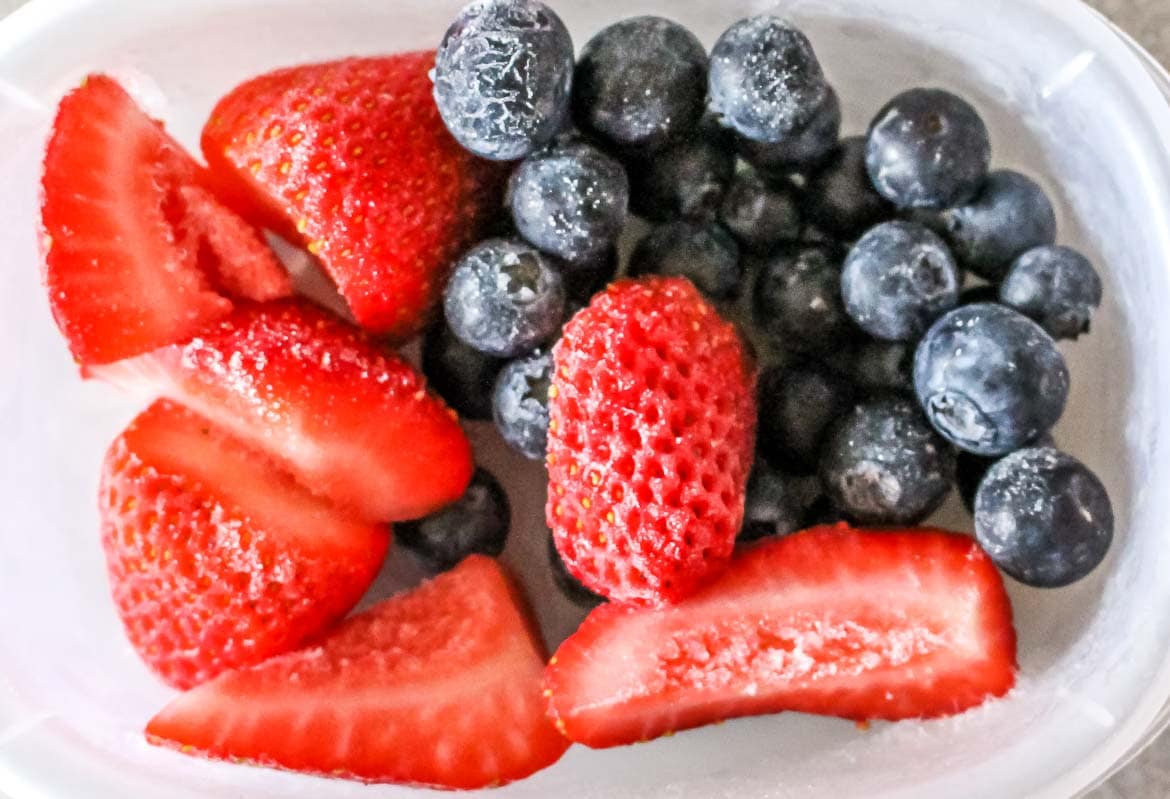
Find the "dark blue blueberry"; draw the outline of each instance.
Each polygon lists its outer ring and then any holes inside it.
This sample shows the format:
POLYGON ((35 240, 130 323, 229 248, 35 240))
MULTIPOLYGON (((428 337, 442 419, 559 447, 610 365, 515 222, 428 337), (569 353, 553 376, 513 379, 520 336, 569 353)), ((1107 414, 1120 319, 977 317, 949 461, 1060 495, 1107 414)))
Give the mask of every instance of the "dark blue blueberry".
POLYGON ((605 598, 593 592, 585 586, 570 573, 556 548, 554 541, 550 533, 548 537, 548 556, 551 572, 555 583, 559 590, 573 603, 586 608, 593 608, 605 602, 605 598))
POLYGON ((741 155, 758 170, 773 175, 779 175, 810 170, 826 160, 838 144, 842 119, 841 105, 837 93, 830 87, 821 106, 811 120, 803 127, 775 143, 763 143, 739 137, 736 144, 741 155))
POLYGON ((809 176, 804 191, 804 209, 807 217, 822 229, 844 239, 853 240, 875 225, 893 217, 895 208, 874 189, 865 166, 866 141, 862 136, 843 139, 824 164, 809 176))
POLYGON ((745 276, 738 245, 733 237, 717 223, 680 220, 656 228, 640 241, 631 256, 629 270, 631 275, 655 274, 687 277, 704 294, 717 301, 731 300, 740 295, 742 282, 745 276))
POLYGON ((816 469, 821 445, 830 426, 851 408, 852 388, 843 378, 816 364, 806 363, 789 368, 773 367, 761 376, 758 388, 759 447, 763 455, 774 464, 788 470, 807 473, 816 469))
POLYGON ((723 197, 735 174, 735 157, 731 149, 719 136, 710 134, 705 126, 692 137, 656 153, 652 157, 632 159, 629 164, 631 210, 642 218, 658 222, 672 221, 681 218, 714 219, 723 197))
POLYGON ((708 82, 708 107, 721 118, 724 124, 746 139, 764 143, 777 143, 791 136, 809 124, 823 106, 829 91, 822 69, 806 36, 776 16, 760 15, 739 21, 722 34, 712 49, 708 82))
POLYGON ((959 270, 950 252, 940 237, 922 225, 901 221, 881 223, 869 231, 855 244, 846 259, 841 279, 841 290, 846 311, 859 326, 876 338, 893 341, 908 341, 918 339, 935 318, 957 305, 960 280, 959 270))
MULTIPOLYGON (((615 277, 620 265, 617 247, 612 247, 599 256, 583 262, 575 263, 562 262, 562 276, 570 303, 577 302, 585 304, 599 291, 609 284, 615 277)), ((572 314, 566 312, 565 319, 570 318, 572 314)))
POLYGON ((842 304, 840 263, 829 248, 812 246, 776 253, 763 262, 757 277, 753 297, 753 318, 758 329, 780 347, 799 352, 823 353, 844 347, 852 340, 855 330, 842 304))
POLYGON ((529 351, 556 333, 563 321, 565 302, 565 291, 561 277, 550 258, 524 243, 505 239, 490 239, 478 245, 461 258, 456 265, 444 293, 444 313, 451 331, 468 345, 486 354, 502 358, 512 357, 529 351))
POLYGON ((1098 566, 1107 554, 1113 538, 1114 516, 1107 492, 1098 477, 1080 461, 1054 448, 1043 447, 1020 450, 1004 458, 991 467, 981 484, 975 502, 975 528, 979 543, 1000 568, 1013 578, 1029 586, 1048 588, 1063 587, 1084 578, 1098 566))
POLYGON ((487 355, 467 345, 442 324, 437 324, 430 329, 424 339, 422 351, 422 368, 430 386, 457 412, 464 418, 479 421, 490 420, 492 415, 492 394, 496 378, 505 361, 487 355))
POLYGON ((914 343, 898 341, 894 342, 871 340, 861 344, 855 355, 853 377, 857 386, 868 392, 913 392, 913 366, 916 347, 914 343))
POLYGON ((747 485, 743 524, 738 536, 738 542, 748 542, 774 536, 785 536, 804 529, 809 526, 811 510, 824 495, 818 478, 814 475, 796 475, 780 471, 761 461, 756 462, 747 485))
POLYGON ((517 230, 528 241, 539 249, 568 261, 584 261, 601 255, 615 244, 625 222, 629 197, 629 187, 625 171, 621 164, 596 148, 578 139, 565 139, 541 150, 525 159, 512 175, 509 188, 509 203, 517 230))
POLYGON ((871 525, 913 525, 922 521, 939 507, 952 487, 955 475, 955 457, 950 447, 930 426, 913 400, 891 395, 872 399, 857 405, 832 428, 822 448, 819 474, 830 500, 853 522, 871 525))
POLYGON ((936 429, 962 450, 986 456, 1002 455, 1026 445, 1050 429, 1062 415, 1069 391, 1069 374, 1064 359, 1050 335, 1022 314, 999 304, 976 304, 958 308, 938 320, 919 344, 915 359, 914 379, 917 398, 936 429))
MULTIPOLYGON (((964 506, 973 514, 975 505, 975 499, 980 484, 990 468, 1002 458, 996 457, 985 457, 967 452, 959 451, 957 458, 957 487, 964 506)), ((1037 441, 1030 443, 1027 447, 1054 447, 1055 443, 1050 433, 1045 433, 1037 441)))
POLYGON ((670 20, 653 16, 640 16, 623 20, 601 30, 583 48, 574 76, 573 99, 574 118, 581 129, 604 140, 622 150, 653 151, 688 132, 703 114, 706 92, 707 53, 700 41, 687 29, 670 20))
POLYGON ((566 27, 555 13, 537 0, 478 0, 464 7, 447 31, 439 47, 434 70, 434 97, 444 122, 456 140, 475 154, 494 160, 521 159, 550 141, 561 129, 568 116, 575 50, 566 27))
POLYGON ((497 428, 508 445, 531 460, 543 460, 546 453, 549 421, 548 394, 552 379, 553 359, 550 352, 539 351, 513 361, 504 367, 497 380, 493 396, 493 415, 497 428))
POLYGON ((793 192, 769 187, 753 174, 746 172, 738 175, 732 183, 723 200, 720 210, 719 219, 747 250, 763 254, 770 252, 782 243, 798 240, 801 230, 801 221, 799 208, 793 192))
POLYGON ((977 111, 963 99, 943 90, 918 88, 899 94, 880 111, 871 126, 867 140, 866 163, 871 180, 878 192, 900 208, 946 208, 967 202, 975 196, 987 177, 991 155, 991 149, 988 131, 977 111))
POLYGON ((1089 331, 1093 313, 1101 304, 1103 291, 1101 279, 1091 263, 1084 255, 1068 247, 1043 246, 1027 251, 1013 263, 999 290, 999 300, 1035 321, 1056 339, 1074 339, 1089 331))
POLYGON ((415 553, 419 560, 432 571, 443 571, 454 567, 469 555, 478 554, 496 557, 503 553, 511 521, 510 506, 506 493, 494 477, 484 469, 477 469, 463 495, 453 503, 422 519, 395 524, 394 531, 397 541, 415 553))

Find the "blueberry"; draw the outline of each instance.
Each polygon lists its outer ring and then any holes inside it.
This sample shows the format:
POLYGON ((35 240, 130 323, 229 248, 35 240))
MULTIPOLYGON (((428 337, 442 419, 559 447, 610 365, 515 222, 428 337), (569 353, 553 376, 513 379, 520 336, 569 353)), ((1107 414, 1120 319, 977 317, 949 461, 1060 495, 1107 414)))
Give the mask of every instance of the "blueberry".
POLYGON ((1080 461, 1054 448, 1042 447, 1021 450, 1002 459, 991 468, 980 486, 975 503, 975 528, 979 543, 1000 568, 1013 578, 1027 585, 1045 588, 1063 587, 1084 578, 1102 562, 1112 542, 1114 521, 1113 510, 1106 491, 1098 477, 1080 461))
POLYGON ((749 542, 772 536, 785 536, 804 529, 808 526, 811 508, 824 496, 819 479, 814 475, 796 475, 783 472, 769 466, 766 462, 758 461, 753 469, 747 485, 743 524, 737 540, 741 542, 749 542))
POLYGON ((724 197, 719 214, 720 220, 745 248, 755 253, 768 253, 783 242, 798 240, 801 230, 801 220, 798 205, 792 192, 768 187, 755 175, 745 172, 737 176, 724 197))
POLYGON ((1090 261, 1080 253, 1068 247, 1052 246, 1041 246, 1025 252, 1012 265, 999 290, 999 300, 1037 322, 1053 337, 1059 339, 1074 339, 1089 331, 1092 314, 1101 304, 1103 290, 1100 278, 1090 261))
POLYGON ((877 191, 900 208, 948 208, 971 200, 983 184, 989 169, 991 149, 988 131, 977 111, 963 99, 943 90, 918 88, 899 94, 880 111, 871 126, 867 140, 866 163, 870 177, 877 191))
MULTIPOLYGON (((615 277, 620 265, 617 247, 612 247, 600 255, 579 263, 562 263, 562 276, 570 302, 588 303, 592 296, 609 284, 615 277)), ((570 318, 572 314, 566 312, 565 319, 570 318)))
POLYGON ((489 239, 474 248, 461 258, 455 267, 444 293, 444 313, 452 332, 468 345, 488 355, 507 358, 529 351, 552 336, 562 324, 565 304, 565 292, 562 280, 551 259, 524 243, 506 239, 489 239))
POLYGON ((920 342, 915 358, 914 380, 917 397, 936 429, 961 449, 984 456, 1002 455, 1022 447, 1050 429, 1062 415, 1069 391, 1069 374, 1064 360, 1052 338, 1034 322, 1010 308, 994 304, 978 304, 960 307, 939 319, 920 342))
POLYGON ((621 149, 655 150, 689 131, 703 113, 706 93, 707 53, 700 41, 687 29, 670 20, 653 16, 641 16, 622 20, 600 31, 583 48, 574 76, 573 99, 574 118, 582 130, 596 136, 621 149))
POLYGON ((431 571, 443 571, 453 567, 473 553, 496 557, 503 552, 509 530, 511 514, 507 495, 494 477, 484 469, 477 469, 463 495, 453 503, 422 519, 396 524, 394 530, 397 541, 412 551, 431 571))
POLYGON ((792 471, 807 473, 816 469, 819 452, 826 434, 832 423, 847 412, 852 403, 852 388, 843 378, 818 365, 808 363, 789 368, 773 367, 761 376, 758 389, 759 441, 760 450, 772 463, 792 471))
POLYGON ((614 159, 581 140, 565 139, 538 151, 524 160, 512 175, 509 191, 509 203, 516 228, 525 239, 541 250, 569 261, 583 261, 599 256, 615 244, 625 222, 629 195, 629 186, 624 168, 614 159))
MULTIPOLYGON (((975 499, 980 484, 991 467, 1002 458, 996 457, 987 457, 960 451, 957 457, 957 487, 964 506, 973 514, 975 506, 975 499)), ((1054 447, 1055 443, 1050 433, 1046 433, 1026 446, 1030 447, 1054 447)))
POLYGON ((934 432, 912 400, 890 395, 872 399, 857 405, 833 427, 824 444, 820 464, 820 476, 830 499, 847 517, 860 524, 883 525, 910 525, 919 523, 939 507, 953 484, 955 473, 955 456, 944 440, 934 432))
POLYGON ((811 122, 826 100, 829 89, 811 44, 805 35, 775 16, 761 15, 739 21, 724 32, 713 47, 708 78, 708 107, 722 118, 723 123, 748 140, 766 143, 777 143, 795 134, 811 122))
POLYGON ((895 391, 906 392, 913 392, 913 367, 916 345, 909 342, 892 342, 872 340, 864 343, 858 348, 855 358, 853 376, 857 386, 869 392, 895 391))
POLYGON ((823 165, 809 176, 804 193, 804 204, 807 217, 818 226, 828 232, 849 240, 855 239, 873 226, 894 216, 894 207, 874 189, 865 166, 866 141, 862 136, 843 139, 823 165))
POLYGON ((559 590, 573 603, 586 608, 593 608, 605 602, 605 598, 595 593, 586 587, 570 573, 556 548, 554 541, 550 533, 548 537, 548 559, 554 581, 559 590))
POLYGON ((797 131, 774 143, 763 143, 740 137, 736 143, 741 155, 756 168, 768 174, 783 174, 796 171, 807 171, 825 161, 838 143, 842 119, 840 100, 836 92, 829 86, 825 99, 811 120, 797 131))
POLYGON ((574 60, 573 44, 565 25, 555 13, 537 0, 478 0, 464 7, 447 31, 437 51, 434 73, 434 98, 447 128, 464 147, 483 157, 496 160, 521 159, 549 141, 560 131, 568 115, 574 60))
POLYGON ((430 386, 457 412, 464 418, 477 421, 490 420, 492 415, 492 391, 498 374, 505 362, 481 352, 467 345, 442 324, 437 324, 430 329, 424 339, 422 351, 422 368, 430 386))
POLYGON ((958 267, 942 239, 923 225, 902 221, 881 223, 869 231, 855 244, 846 259, 841 279, 841 290, 847 312, 860 327, 873 336, 882 340, 905 341, 918 339, 936 317, 957 305, 960 279, 958 267))
POLYGON ((764 262, 758 274, 753 297, 753 318, 759 330, 780 346, 796 351, 822 353, 842 347, 853 338, 854 329, 842 303, 840 266, 830 250, 822 247, 802 247, 798 249, 775 254, 764 262))
POLYGON ((722 301, 734 299, 740 294, 744 273, 738 245, 733 237, 717 223, 680 220, 656 228, 640 241, 631 256, 629 270, 631 275, 655 274, 687 277, 703 293, 712 299, 722 301))
POLYGON ((693 136, 650 157, 632 160, 629 165, 631 192, 630 199, 632 212, 643 218, 659 223, 682 218, 713 219, 716 215, 723 197, 735 174, 735 160, 733 152, 719 136, 713 135, 704 127, 693 136))
POLYGON ((505 366, 498 377, 493 394, 493 416, 497 427, 506 443, 520 453, 533 460, 543 460, 546 452, 549 420, 548 395, 552 377, 553 359, 550 352, 537 351, 527 356, 514 360, 505 366))

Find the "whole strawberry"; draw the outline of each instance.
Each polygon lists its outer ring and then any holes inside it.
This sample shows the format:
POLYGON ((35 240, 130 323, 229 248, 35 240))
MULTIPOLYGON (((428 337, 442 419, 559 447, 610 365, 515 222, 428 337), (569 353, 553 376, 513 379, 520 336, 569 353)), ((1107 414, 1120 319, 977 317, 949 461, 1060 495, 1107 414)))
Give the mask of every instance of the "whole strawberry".
POLYGON ((572 574, 590 588, 614 600, 659 605, 679 602, 723 568, 730 557, 743 516, 745 482, 752 463, 755 422, 755 366, 733 326, 722 319, 686 279, 656 277, 616 282, 570 321, 554 351, 555 371, 550 393, 548 521, 558 550, 572 574))

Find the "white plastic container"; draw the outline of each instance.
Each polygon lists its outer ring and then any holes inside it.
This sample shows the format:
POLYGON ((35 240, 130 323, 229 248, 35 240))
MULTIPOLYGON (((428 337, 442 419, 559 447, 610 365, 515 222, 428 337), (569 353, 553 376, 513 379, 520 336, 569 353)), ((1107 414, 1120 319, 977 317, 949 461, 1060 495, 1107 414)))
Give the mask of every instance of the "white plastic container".
MULTIPOLYGON (((804 0, 779 7, 808 32, 846 105, 846 131, 859 132, 886 97, 912 85, 937 84, 967 95, 983 110, 992 130, 996 163, 1038 175, 1059 203, 1061 241, 1084 249, 1106 272, 1107 300, 1090 337, 1067 349, 1073 376, 1072 402, 1056 438, 1102 474, 1117 507, 1119 535, 1112 555, 1090 580, 1059 592, 1012 588, 1020 634, 1022 680, 1011 697, 954 720, 876 726, 864 732, 845 722, 790 715, 736 721, 646 745, 598 753, 574 747, 556 767, 492 796, 699 799, 1073 797, 1123 763, 1165 721, 1170 682, 1170 111, 1166 75, 1093 12, 1067 0, 804 0)), ((242 79, 275 66, 348 55, 434 47, 460 0, 36 0, 0 25, 0 458, 0 790, 14 799, 122 799, 410 797, 424 792, 363 786, 193 760, 149 747, 140 736, 143 724, 171 695, 143 669, 125 641, 107 596, 93 498, 102 451, 139 406, 99 385, 82 384, 52 324, 39 282, 35 239, 39 160, 54 103, 89 70, 111 71, 191 146, 214 100, 242 79)), ((555 592, 543 566, 540 470, 486 444, 480 454, 497 473, 508 473, 518 521, 508 556, 539 600, 546 632, 557 640, 578 618, 555 592)), ((557 5, 579 45, 603 24, 633 13, 665 13, 692 27, 708 44, 737 17, 774 8, 765 2, 694 0, 563 1, 557 5)), ((404 559, 394 559, 378 589, 382 594, 413 576, 404 559)), ((963 529, 970 522, 953 507, 940 520, 963 529)))

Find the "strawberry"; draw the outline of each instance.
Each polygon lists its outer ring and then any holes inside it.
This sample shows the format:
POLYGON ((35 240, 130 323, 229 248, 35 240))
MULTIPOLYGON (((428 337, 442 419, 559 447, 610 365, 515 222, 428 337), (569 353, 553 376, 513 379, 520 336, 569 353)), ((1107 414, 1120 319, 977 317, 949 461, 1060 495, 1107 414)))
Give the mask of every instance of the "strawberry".
POLYGON ((743 515, 745 482, 752 462, 755 421, 755 369, 737 333, 686 279, 654 277, 614 283, 571 320, 554 350, 555 373, 549 395, 548 496, 547 517, 557 548, 571 573, 589 588, 614 600, 653 604, 679 602, 723 568, 731 555, 743 515))
POLYGON ((76 360, 83 364, 108 363, 191 337, 207 324, 231 313, 233 296, 264 301, 292 293, 289 277, 255 230, 220 203, 202 186, 203 170, 159 124, 148 117, 113 79, 96 74, 61 101, 47 149, 42 180, 44 275, 53 314, 76 360))
POLYGON ((169 684, 183 688, 198 684, 225 670, 250 665, 292 649, 331 626, 352 608, 378 573, 389 543, 389 529, 353 519, 313 496, 241 442, 181 406, 160 400, 133 421, 106 453, 100 493, 103 541, 114 600, 132 644, 150 667, 169 684))
POLYGON ((89 374, 136 388, 141 386, 187 405, 268 455, 311 490, 370 521, 396 521, 425 515, 461 497, 474 471, 470 446, 453 412, 426 390, 424 378, 402 359, 341 320, 301 299, 268 304, 243 306, 190 341, 110 366, 91 370, 89 374))
POLYGON ((446 131, 432 97, 433 51, 292 67, 263 75, 240 85, 219 102, 203 132, 202 147, 216 181, 249 206, 253 215, 292 241, 302 241, 322 262, 362 327, 403 339, 422 329, 436 305, 455 257, 478 238, 485 224, 500 205, 500 168, 463 150, 446 131))
POLYGON ((929 718, 959 713, 1010 691, 1015 681, 1016 642, 1009 601, 995 566, 970 537, 922 529, 873 533, 840 526, 818 528, 763 544, 739 554, 722 577, 679 605, 659 612, 607 604, 594 611, 552 658, 544 680, 551 714, 570 739, 598 748, 626 744, 729 718, 788 710, 837 716, 855 720, 929 718))
POLYGON ((217 759, 228 759, 316 774, 345 776, 369 782, 387 782, 464 789, 482 788, 520 779, 555 762, 569 745, 545 716, 540 684, 545 659, 520 598, 500 565, 490 558, 474 554, 453 570, 345 622, 317 646, 226 674, 178 698, 150 721, 146 731, 150 742, 217 759))

